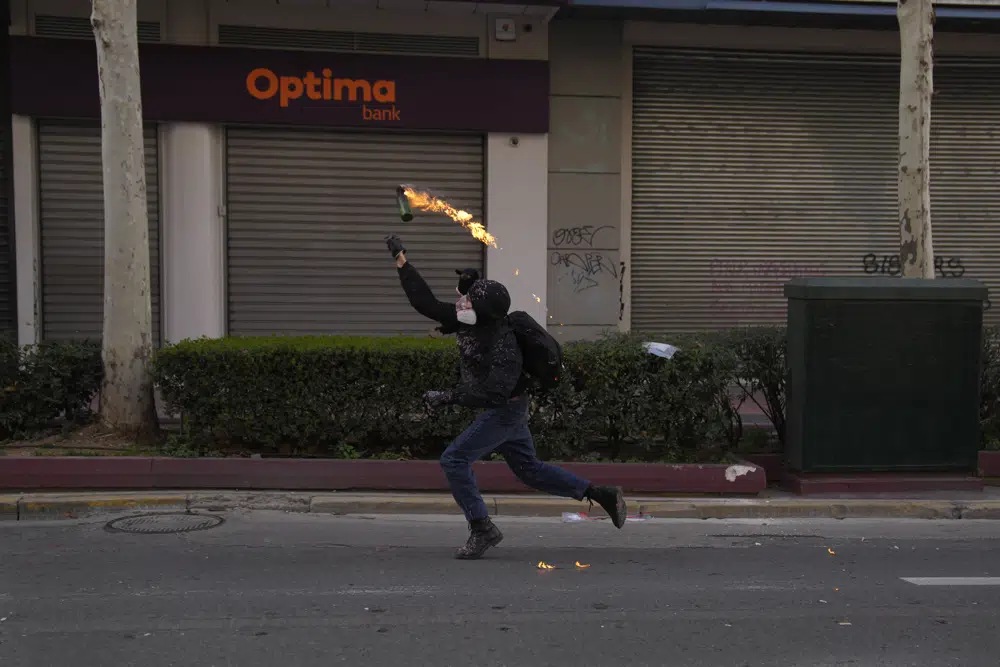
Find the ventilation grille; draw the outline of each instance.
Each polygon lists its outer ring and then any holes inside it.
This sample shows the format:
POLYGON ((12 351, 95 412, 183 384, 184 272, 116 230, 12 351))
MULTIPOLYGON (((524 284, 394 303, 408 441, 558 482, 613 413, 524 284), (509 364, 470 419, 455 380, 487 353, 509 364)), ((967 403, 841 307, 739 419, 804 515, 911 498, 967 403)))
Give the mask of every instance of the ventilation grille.
MULTIPOLYGON (((35 32, 37 36, 75 39, 93 39, 93 32, 90 19, 86 17, 79 17, 44 15, 35 15, 35 32)), ((161 42, 161 28, 159 22, 147 21, 137 21, 138 42, 161 42)))
POLYGON ((291 29, 247 26, 241 25, 219 25, 219 44, 230 46, 247 46, 282 49, 380 53, 402 53, 409 54, 478 57, 480 53, 480 39, 475 36, 446 36, 395 34, 291 29))

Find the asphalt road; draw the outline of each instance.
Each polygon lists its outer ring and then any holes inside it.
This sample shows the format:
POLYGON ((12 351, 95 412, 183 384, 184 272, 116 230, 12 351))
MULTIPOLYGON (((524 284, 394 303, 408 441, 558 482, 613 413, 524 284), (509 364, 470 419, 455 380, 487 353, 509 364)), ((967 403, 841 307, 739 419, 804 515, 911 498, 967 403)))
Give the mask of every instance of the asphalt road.
POLYGON ((603 521, 576 525, 544 520, 498 520, 507 540, 480 562, 455 562, 450 553, 464 538, 465 525, 454 517, 353 518, 259 512, 225 514, 226 523, 210 530, 177 535, 139 535, 107 532, 102 522, 0 522, 0 664, 4 667, 167 667, 306 667, 335 664, 389 666, 592 666, 807 667, 996 666, 1000 661, 1000 587, 997 581, 944 581, 945 585, 916 585, 903 577, 1000 577, 1000 522, 949 521, 651 521, 627 524, 621 533, 603 521), (557 567, 539 571, 539 560, 557 567))

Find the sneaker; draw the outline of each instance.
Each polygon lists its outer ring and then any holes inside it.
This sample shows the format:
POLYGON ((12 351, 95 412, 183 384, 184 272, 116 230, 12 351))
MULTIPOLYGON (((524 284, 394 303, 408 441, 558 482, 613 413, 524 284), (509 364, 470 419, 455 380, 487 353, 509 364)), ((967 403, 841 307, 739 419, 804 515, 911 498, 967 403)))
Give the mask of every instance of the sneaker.
POLYGON ((625 524, 627 517, 627 508, 621 487, 600 486, 589 488, 586 497, 592 506, 595 502, 601 506, 608 514, 616 528, 621 529, 625 524))
POLYGON ((491 519, 487 518, 482 520, 473 522, 470 526, 471 532, 466 545, 457 550, 455 555, 456 559, 471 560, 481 558, 488 549, 500 543, 504 537, 501 531, 492 523, 491 519))

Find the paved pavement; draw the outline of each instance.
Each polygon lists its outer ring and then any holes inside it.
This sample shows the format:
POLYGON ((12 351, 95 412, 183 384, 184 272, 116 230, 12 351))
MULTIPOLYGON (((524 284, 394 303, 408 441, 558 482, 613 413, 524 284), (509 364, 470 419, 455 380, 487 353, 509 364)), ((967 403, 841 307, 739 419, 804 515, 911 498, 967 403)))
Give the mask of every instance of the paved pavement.
POLYGON ((72 521, 20 521, 0 523, 0 664, 5 667, 84 666, 308 667, 335 664, 389 666, 587 666, 807 667, 996 666, 1000 660, 1000 579, 967 579, 1000 576, 1000 529, 995 521, 871 520, 652 520, 628 523, 620 533, 605 522, 563 523, 558 520, 510 517, 501 522, 507 540, 480 562, 452 561, 450 552, 465 536, 465 524, 453 516, 379 516, 366 518, 264 511, 227 511, 221 527, 178 535, 138 535, 106 531, 106 518, 72 521), (539 560, 557 567, 539 571, 539 560))

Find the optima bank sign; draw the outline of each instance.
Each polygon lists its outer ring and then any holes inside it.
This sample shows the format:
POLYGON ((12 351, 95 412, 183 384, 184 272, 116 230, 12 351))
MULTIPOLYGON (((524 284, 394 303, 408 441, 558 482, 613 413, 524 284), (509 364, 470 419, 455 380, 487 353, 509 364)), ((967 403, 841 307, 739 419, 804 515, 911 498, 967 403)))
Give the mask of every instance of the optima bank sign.
POLYGON ((392 80, 374 80, 347 78, 335 78, 331 68, 324 68, 318 73, 309 70, 302 76, 280 76, 269 68, 255 68, 246 76, 246 90, 254 98, 264 101, 273 101, 282 108, 287 108, 294 104, 306 104, 319 102, 361 104, 360 112, 364 121, 401 122, 400 110, 396 106, 396 82, 392 80))

